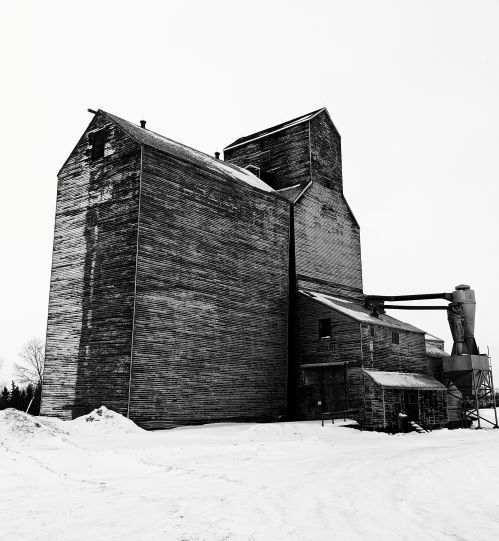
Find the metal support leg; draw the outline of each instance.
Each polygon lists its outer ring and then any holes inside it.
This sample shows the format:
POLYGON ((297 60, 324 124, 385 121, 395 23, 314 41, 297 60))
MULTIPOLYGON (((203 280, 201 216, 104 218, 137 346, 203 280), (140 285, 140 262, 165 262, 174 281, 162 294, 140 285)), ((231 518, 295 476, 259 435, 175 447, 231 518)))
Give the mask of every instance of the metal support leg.
POLYGON ((476 414, 478 425, 477 429, 481 429, 480 413, 479 406, 479 401, 478 392, 480 384, 480 376, 479 374, 477 378, 477 375, 474 369, 472 372, 472 379, 473 391, 475 396, 476 410, 476 414), (477 381, 478 378, 478 383, 477 381))

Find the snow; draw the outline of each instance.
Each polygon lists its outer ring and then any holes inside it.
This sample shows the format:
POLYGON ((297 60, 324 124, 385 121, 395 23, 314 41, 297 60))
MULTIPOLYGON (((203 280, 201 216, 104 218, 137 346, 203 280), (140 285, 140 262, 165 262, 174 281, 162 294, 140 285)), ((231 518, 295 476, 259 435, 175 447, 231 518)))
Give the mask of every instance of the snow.
POLYGON ((148 129, 144 129, 133 123, 111 114, 103 111, 106 116, 119 125, 134 138, 140 142, 162 151, 188 160, 194 163, 201 164, 205 167, 214 171, 231 177, 266 192, 271 192, 275 191, 271 187, 247 170, 219 159, 217 159, 193 148, 168 138, 160 134, 148 129))
POLYGON ((372 316, 369 311, 359 305, 347 300, 336 298, 332 296, 317 292, 308 290, 299 290, 299 292, 309 296, 326 306, 330 307, 339 312, 362 323, 369 323, 373 325, 384 326, 406 329, 415 332, 423 333, 423 331, 407 323, 392 317, 385 314, 381 314, 377 317, 372 316))
POLYGON ((421 389, 447 391, 447 388, 441 383, 435 379, 424 374, 395 372, 376 371, 364 370, 365 373, 369 376, 378 384, 383 387, 399 389, 421 389))
POLYGON ((441 430, 426 434, 391 435, 357 430, 354 422, 321 425, 320 421, 265 424, 217 424, 150 432, 132 426, 131 421, 102 407, 83 418, 68 422, 45 418, 36 418, 11 410, 0 411, 0 468, 2 539, 65 540, 240 540, 440 540, 481 541, 499 539, 499 503, 494 491, 499 482, 499 430, 441 430))

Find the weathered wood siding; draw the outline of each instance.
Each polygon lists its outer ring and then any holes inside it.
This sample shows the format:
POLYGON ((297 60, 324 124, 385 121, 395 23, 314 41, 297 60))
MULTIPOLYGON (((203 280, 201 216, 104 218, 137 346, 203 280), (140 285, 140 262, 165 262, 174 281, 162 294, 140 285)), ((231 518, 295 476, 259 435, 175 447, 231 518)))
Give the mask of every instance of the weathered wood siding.
POLYGON ((312 179, 320 184, 333 190, 341 197, 343 193, 342 168, 341 139, 339 134, 326 111, 324 111, 310 120, 311 171, 312 179))
POLYGON ((303 188, 312 180, 312 184, 296 205, 294 215, 296 266, 298 286, 350 299, 362 300, 362 270, 359 226, 343 195, 341 161, 341 138, 325 109, 312 119, 225 150, 226 161, 245 167, 251 164, 261 167, 261 177, 274 188, 279 189, 300 184, 303 188))
POLYGON ((295 323, 297 331, 297 353, 291 368, 294 390, 292 394, 291 407, 297 417, 301 419, 319 419, 323 406, 317 403, 321 400, 320 379, 318 373, 322 369, 300 368, 305 364, 328 363, 334 363, 341 367, 345 362, 347 366, 347 396, 345 400, 351 408, 361 409, 363 402, 363 391, 361 373, 364 352, 362 350, 361 327, 359 323, 304 295, 298 294, 296 300, 296 306, 295 323), (331 322, 332 334, 331 338, 319 338, 319 320, 329 318, 331 322))
POLYGON ((41 413, 68 419, 85 413, 103 404, 126 415, 131 345, 139 180, 140 176, 140 147, 100 115, 96 115, 59 174, 47 332, 46 357, 41 413), (88 132, 101 127, 106 127, 105 157, 91 161, 91 147, 88 140, 88 132))
MULTIPOLYGON (((393 432, 398 431, 398 414, 404 410, 403 401, 404 391, 399 389, 383 389, 366 375, 365 380, 365 416, 363 424, 366 428, 387 430, 393 432)), ((425 427, 436 428, 446 426, 449 420, 447 412, 447 396, 446 392, 421 390, 417 392, 417 402, 416 407, 419 412, 419 420, 425 427)))
POLYGON ((304 122, 296 125, 229 149, 224 149, 224 160, 244 168, 251 164, 261 168, 261 179, 275 189, 279 189, 300 184, 304 185, 311 180, 310 159, 310 153, 309 122, 304 122))
POLYGON ((181 424, 237 419, 275 419, 286 411, 287 379, 287 350, 289 203, 275 195, 209 172, 177 158, 146 148, 144 152, 141 194, 136 309, 134 333, 130 417, 140 425, 149 428, 160 428, 181 424))
MULTIPOLYGON (((320 368, 301 368, 307 364, 326 363, 347 364, 347 396, 349 409, 359 409, 359 415, 351 415, 365 425, 374 428, 383 428, 383 413, 381 398, 381 392, 374 383, 366 385, 367 377, 363 374, 362 369, 429 374, 425 345, 424 334, 384 325, 370 325, 357 321, 326 306, 304 294, 298 294, 296 298, 296 311, 295 318, 297 351, 290 367, 292 388, 290 404, 296 417, 302 419, 319 419, 322 408, 318 403, 321 399, 320 379, 319 374, 320 368), (331 318, 332 338, 319 338, 319 320, 331 318), (392 344, 392 334, 395 330, 399 335, 399 344, 392 344)), ((439 396, 434 401, 434 394, 422 397, 422 411, 432 425, 446 423, 446 399, 439 396)), ((384 399, 390 409, 385 410, 385 415, 392 415, 399 403, 399 398, 395 398, 388 392, 384 399)))
POLYGON ((309 289, 353 300, 362 300, 362 270, 360 240, 360 229, 353 220, 347 204, 342 195, 317 183, 313 183, 294 207, 295 223, 295 238, 296 270, 299 288, 309 289))
POLYGON ((371 336, 370 327, 365 337, 367 341, 367 345, 369 356, 365 356, 365 368, 384 371, 389 371, 415 373, 431 375, 429 371, 426 355, 426 349, 424 337, 424 333, 410 332, 390 327, 382 326, 376 326, 374 329, 374 337, 371 336), (392 343, 392 333, 395 331, 399 333, 399 344, 392 343), (372 342, 373 352, 370 351, 372 342), (369 359, 369 365, 366 359, 369 359))

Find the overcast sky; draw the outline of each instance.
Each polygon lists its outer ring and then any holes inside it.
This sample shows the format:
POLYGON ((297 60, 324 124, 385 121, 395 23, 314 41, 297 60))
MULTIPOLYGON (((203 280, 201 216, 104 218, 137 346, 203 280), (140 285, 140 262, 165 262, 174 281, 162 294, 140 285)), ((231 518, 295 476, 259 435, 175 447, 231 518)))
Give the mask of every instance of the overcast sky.
MULTIPOLYGON (((56 192, 57 173, 91 118, 86 108, 101 108, 135 122, 145 117, 149 128, 211 154, 241 136, 325 106, 342 136, 344 190, 361 228, 365 293, 394 294, 450 291, 459 283, 470 283, 477 293, 477 340, 480 347, 499 357, 499 339, 496 313, 499 217, 499 1, 317 1, 103 1, 70 2, 5 0, 0 5, 1 20, 2 178, 0 197, 0 307, 0 358, 5 358, 0 376, 4 380, 23 343, 32 336, 45 337, 56 192)), ((451 342, 445 312, 391 313, 451 342)))

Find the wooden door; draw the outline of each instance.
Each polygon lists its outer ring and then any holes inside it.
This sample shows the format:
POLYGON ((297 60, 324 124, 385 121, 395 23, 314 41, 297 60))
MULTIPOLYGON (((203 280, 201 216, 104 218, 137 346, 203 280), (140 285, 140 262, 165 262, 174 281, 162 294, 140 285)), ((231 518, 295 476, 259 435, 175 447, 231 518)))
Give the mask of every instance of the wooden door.
POLYGON ((348 409, 347 393, 346 366, 340 366, 338 367, 325 367, 321 369, 320 377, 321 393, 322 411, 326 412, 341 411, 348 409))
POLYGON ((404 391, 404 408, 405 412, 409 419, 415 421, 419 420, 419 412, 418 395, 418 391, 404 391))

